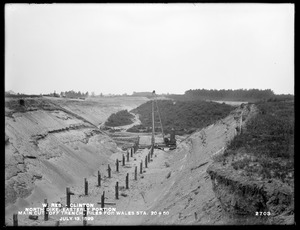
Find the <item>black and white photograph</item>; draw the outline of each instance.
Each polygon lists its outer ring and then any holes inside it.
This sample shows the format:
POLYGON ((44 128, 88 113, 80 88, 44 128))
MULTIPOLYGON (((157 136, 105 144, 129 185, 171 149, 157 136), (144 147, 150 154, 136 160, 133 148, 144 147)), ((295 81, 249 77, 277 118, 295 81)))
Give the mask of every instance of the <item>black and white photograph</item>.
POLYGON ((295 3, 38 3, 4 3, 4 27, 5 185, 5 211, 2 218, 4 226, 154 226, 184 226, 295 225, 294 210, 295 201, 294 158, 295 111, 294 105, 295 83, 295 3))

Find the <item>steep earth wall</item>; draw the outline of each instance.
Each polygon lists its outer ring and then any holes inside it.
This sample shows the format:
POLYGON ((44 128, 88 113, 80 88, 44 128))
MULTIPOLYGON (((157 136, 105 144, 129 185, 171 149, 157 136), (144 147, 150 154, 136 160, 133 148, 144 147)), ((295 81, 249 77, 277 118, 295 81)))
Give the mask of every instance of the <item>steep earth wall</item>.
MULTIPOLYGON (((232 166, 216 160, 207 168, 207 172, 210 176, 212 183, 212 188, 224 211, 237 219, 245 219, 245 217, 249 217, 246 224, 294 224, 294 187, 286 184, 276 179, 262 179, 262 178, 246 176, 242 170, 235 170, 232 166), (265 218, 262 222, 259 217, 265 218)), ((244 121, 244 125, 258 112, 256 107, 253 105, 251 107, 246 105, 245 109, 250 108, 249 112, 244 121)), ((219 155, 219 157, 223 154, 223 150, 219 155)))
POLYGON ((25 106, 21 106, 18 100, 14 99, 6 100, 5 132, 5 198, 6 216, 12 212, 28 206, 34 207, 35 202, 40 204, 45 197, 51 202, 56 202, 56 198, 61 196, 65 191, 66 187, 77 184, 82 182, 83 178, 88 176, 95 172, 102 165, 107 164, 108 159, 111 154, 119 150, 114 142, 109 137, 105 135, 96 127, 89 122, 79 116, 75 116, 49 101, 41 98, 25 99, 25 106))
POLYGON ((255 216, 259 212, 268 213, 263 215, 277 216, 283 214, 283 215, 278 218, 282 220, 274 220, 278 223, 292 224, 293 220, 290 216, 293 212, 294 208, 293 206, 294 202, 294 192, 292 188, 276 180, 261 181, 241 175, 235 170, 229 167, 225 167, 219 163, 215 163, 210 165, 207 171, 212 181, 213 186, 213 190, 220 201, 223 209, 227 212, 234 215, 242 215, 255 216))
POLYGON ((148 224, 157 224, 202 225, 200 224, 209 225, 227 224, 228 220, 222 209, 219 201, 216 197, 213 188, 209 175, 206 171, 210 164, 212 164, 214 157, 223 152, 227 144, 236 134, 236 128, 239 124, 237 117, 240 115, 242 108, 237 108, 227 117, 191 135, 179 143, 177 149, 166 153, 167 158, 166 163, 168 166, 165 173, 161 176, 168 178, 163 181, 161 186, 161 190, 152 194, 154 204, 150 208, 150 210, 157 210, 170 213, 168 215, 160 216, 152 216, 145 218, 144 222, 148 224))

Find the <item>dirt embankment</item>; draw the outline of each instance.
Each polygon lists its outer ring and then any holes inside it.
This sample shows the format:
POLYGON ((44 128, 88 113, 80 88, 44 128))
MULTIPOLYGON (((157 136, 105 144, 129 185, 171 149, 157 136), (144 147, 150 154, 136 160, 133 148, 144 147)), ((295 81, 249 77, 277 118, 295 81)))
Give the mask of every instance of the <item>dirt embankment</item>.
MULTIPOLYGON (((225 194, 229 199, 237 194, 252 194, 252 190, 239 190, 240 186, 229 176, 222 177, 224 169, 219 169, 214 163, 214 158, 223 153, 226 146, 237 133, 236 129, 239 125, 239 118, 242 108, 238 108, 225 118, 185 138, 177 137, 177 149, 170 151, 155 150, 153 159, 136 180, 133 180, 134 170, 145 158, 149 149, 140 149, 116 172, 113 166, 117 159, 121 160, 124 152, 117 148, 115 143, 89 123, 79 117, 74 116, 70 113, 49 107, 51 109, 14 113, 6 117, 6 201, 8 205, 6 209, 9 216, 6 220, 11 223, 11 212, 30 205, 40 207, 43 199, 47 197, 49 202, 66 202, 65 189, 68 185, 75 194, 72 198, 72 202, 79 203, 92 203, 99 207, 100 195, 105 191, 107 201, 115 203, 114 207, 121 211, 146 211, 149 215, 94 216, 94 220, 89 222, 90 225, 158 225, 205 225, 228 224, 229 218, 221 196, 225 194), (87 178, 89 182, 89 196, 83 196, 83 178, 87 178), (120 182, 120 196, 117 201, 114 197, 114 187, 116 182, 120 182), (103 176, 102 187, 97 187, 97 172, 99 168, 103 176), (107 172, 107 162, 112 165, 112 177, 108 179, 107 172), (129 172, 129 189, 124 189, 125 177, 129 172), (150 215, 151 211, 156 212, 156 215, 150 215), (15 204, 11 205, 18 196, 15 204), (237 189, 236 193, 231 189, 237 189)), ((20 223, 24 225, 54 225, 60 216, 52 217, 47 223, 40 219, 36 221, 29 220, 27 216, 21 216, 20 223)), ((61 222, 61 225, 82 225, 74 220, 61 222)), ((264 198, 258 194, 253 197, 259 201, 264 198)), ((141 140, 145 139, 150 140, 151 136, 144 136, 141 140)), ((290 198, 284 197, 282 201, 290 198)))
POLYGON ((169 213, 168 215, 154 216, 148 217, 144 219, 144 223, 149 224, 163 224, 196 225, 207 224, 212 225, 227 224, 228 220, 227 216, 222 209, 219 201, 214 194, 210 178, 206 170, 213 161, 214 157, 224 150, 227 144, 236 134, 236 127, 240 124, 236 118, 239 116, 241 109, 238 108, 225 118, 193 134, 179 143, 177 149, 168 153, 166 157, 166 161, 170 166, 166 169, 170 176, 162 182, 164 188, 155 195, 155 201, 151 209, 169 213))
POLYGON ((273 180, 265 181, 259 181, 240 175, 234 170, 217 163, 213 163, 207 170, 211 178, 213 185, 213 190, 220 201, 223 209, 237 219, 247 216, 254 222, 244 223, 245 224, 265 223, 272 224, 293 224, 293 205, 294 201, 293 190, 292 188, 278 181, 273 180), (264 218, 265 222, 261 222, 260 217, 264 218), (276 218, 272 217, 276 216, 276 218))
MULTIPOLYGON (((83 192, 83 178, 87 177, 92 188, 88 197, 77 195, 72 198, 75 202, 88 201, 94 203, 98 202, 103 189, 105 188, 108 200, 112 200, 114 195, 114 187, 116 180, 124 181, 124 176, 129 173, 131 178, 135 166, 139 166, 140 161, 145 159, 148 150, 139 150, 132 160, 124 166, 119 174, 113 173, 111 179, 104 177, 103 186, 100 190, 92 185, 97 184, 95 174, 99 169, 104 173, 108 163, 114 164, 116 158, 121 159, 122 153, 110 139, 97 131, 94 126, 77 116, 73 116, 74 111, 71 113, 55 108, 54 104, 49 104, 47 109, 35 109, 34 105, 29 111, 15 112, 6 117, 6 134, 8 138, 6 146, 6 209, 7 221, 11 224, 11 213, 29 206, 39 208, 45 197, 50 202, 65 202, 65 188, 69 185, 76 195, 83 192)), ((166 212, 164 216, 116 216, 95 218, 91 225, 112 224, 222 224, 227 222, 220 205, 213 192, 212 184, 206 171, 207 167, 211 164, 213 155, 221 151, 236 133, 235 129, 238 123, 234 117, 240 112, 237 110, 229 116, 184 139, 177 137, 181 142, 176 150, 170 151, 155 150, 155 156, 152 162, 144 172, 139 175, 138 181, 130 181, 130 188, 116 204, 117 210, 166 212)), ((33 222, 23 216, 20 224, 29 225, 36 224, 41 225, 54 223, 33 222)), ((69 222, 60 223, 64 225, 78 225, 78 222, 69 222)), ((9 106, 7 111, 12 110, 13 106, 9 106)))
POLYGON ((119 151, 115 143, 90 122, 79 116, 62 108, 51 101, 43 98, 36 98, 34 99, 26 98, 24 107, 20 104, 18 99, 6 99, 5 117, 5 199, 6 215, 29 206, 32 207, 39 207, 44 198, 48 198, 48 202, 53 202, 65 192, 66 187, 81 182, 83 177, 87 177, 93 173, 102 165, 106 164, 109 157, 114 152, 119 151))
POLYGON ((87 120, 98 127, 104 123, 110 115, 119 111, 124 110, 130 110, 137 107, 142 104, 148 101, 149 99, 145 97, 106 97, 102 98, 88 98, 84 101, 72 99, 68 99, 54 98, 56 104, 57 104, 71 112, 78 115, 87 120))
MULTIPOLYGON (((276 179, 263 179, 256 176, 248 176, 244 174, 243 170, 236 170, 229 164, 227 164, 223 161, 216 158, 222 159, 223 150, 215 159, 215 160, 207 169, 207 173, 209 174, 212 181, 212 188, 221 205, 222 209, 231 216, 233 224, 294 224, 294 188, 276 179)), ((249 111, 248 115, 246 116, 245 123, 257 112, 256 106, 252 105, 248 111, 249 111)))

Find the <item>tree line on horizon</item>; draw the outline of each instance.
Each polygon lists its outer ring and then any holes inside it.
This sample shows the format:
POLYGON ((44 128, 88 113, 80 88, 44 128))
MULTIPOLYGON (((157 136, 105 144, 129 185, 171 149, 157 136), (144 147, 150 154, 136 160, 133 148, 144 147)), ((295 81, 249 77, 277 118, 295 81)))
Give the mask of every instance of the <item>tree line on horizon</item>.
POLYGON ((87 91, 86 93, 78 91, 78 92, 71 90, 69 91, 61 92, 60 95, 62 97, 74 98, 87 97, 89 96, 89 94, 87 91))
MULTIPOLYGON (((156 95, 160 96, 164 96, 172 99, 184 101, 189 100, 212 100, 235 101, 245 101, 252 102, 262 100, 278 100, 276 101, 289 100, 294 99, 294 95, 288 94, 276 94, 270 89, 261 90, 259 89, 239 89, 235 90, 229 89, 228 90, 224 89, 219 90, 213 89, 214 90, 202 89, 191 89, 182 94, 166 94, 162 93, 156 95)), ((104 96, 101 92, 98 96, 92 91, 90 95, 88 91, 86 93, 78 91, 70 90, 59 93, 55 93, 43 94, 43 96, 61 97, 72 98, 102 97, 104 96)), ((152 92, 133 92, 132 95, 122 94, 123 95, 117 94, 108 94, 108 96, 126 96, 147 97, 150 99, 153 97, 152 92)), ((14 96, 42 96, 42 94, 38 95, 29 95, 16 93, 8 91, 9 92, 5 92, 5 96, 11 97, 14 96)))
POLYGON ((199 89, 195 89, 193 90, 187 90, 184 94, 188 97, 196 97, 204 99, 217 100, 225 99, 244 100, 246 100, 244 101, 256 99, 254 100, 259 100, 272 97, 275 96, 274 92, 270 89, 263 90, 255 89, 244 89, 230 90, 232 89, 226 90, 225 89, 219 90, 213 90, 199 89))
POLYGON ((246 101, 251 102, 263 100, 288 100, 293 99, 294 96, 289 94, 283 95, 285 94, 278 95, 274 94, 274 92, 270 89, 261 90, 259 89, 241 89, 233 90, 231 89, 227 90, 223 89, 219 90, 195 89, 191 89, 186 91, 183 95, 169 95, 170 98, 178 100, 212 100, 235 101, 246 101))

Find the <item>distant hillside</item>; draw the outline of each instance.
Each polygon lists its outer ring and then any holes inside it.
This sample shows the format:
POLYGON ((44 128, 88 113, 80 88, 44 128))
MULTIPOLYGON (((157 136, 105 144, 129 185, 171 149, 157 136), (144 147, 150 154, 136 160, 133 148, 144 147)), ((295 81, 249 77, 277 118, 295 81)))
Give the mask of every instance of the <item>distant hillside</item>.
POLYGON ((197 100, 210 100, 233 101, 241 101, 254 102, 264 100, 291 100, 295 97, 289 94, 285 95, 284 94, 276 95, 273 91, 269 89, 265 90, 254 89, 246 90, 248 89, 228 90, 215 90, 197 89, 192 90, 188 90, 183 95, 177 94, 167 95, 167 97, 176 100, 184 101, 197 100))
POLYGON ((25 94, 18 94, 20 93, 16 94, 12 94, 7 92, 5 93, 5 97, 10 98, 31 98, 42 97, 41 95, 37 95, 31 94, 33 95, 25 94))
MULTIPOLYGON (((221 119, 228 115, 231 110, 233 110, 233 107, 229 105, 212 102, 200 101, 182 101, 158 100, 158 106, 160 110, 161 118, 164 130, 168 134, 173 127, 179 133, 190 133, 194 131, 198 128, 202 128, 216 121, 216 120, 221 119)), ((142 123, 139 127, 133 127, 127 131, 131 131, 136 132, 143 129, 150 132, 152 125, 152 102, 148 101, 147 103, 143 104, 135 109, 134 108, 131 112, 141 115, 139 117, 142 123)))

